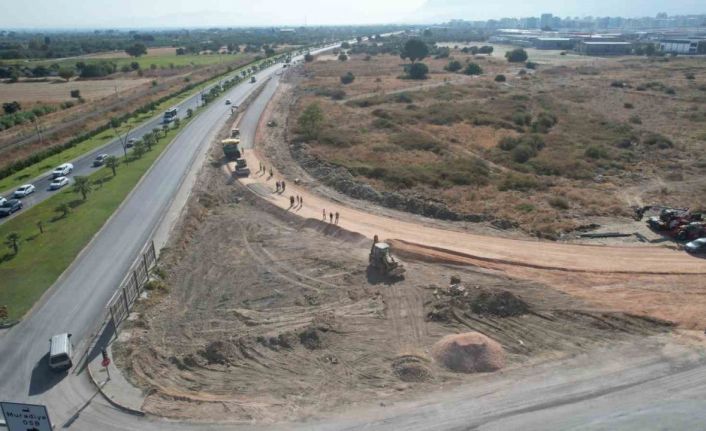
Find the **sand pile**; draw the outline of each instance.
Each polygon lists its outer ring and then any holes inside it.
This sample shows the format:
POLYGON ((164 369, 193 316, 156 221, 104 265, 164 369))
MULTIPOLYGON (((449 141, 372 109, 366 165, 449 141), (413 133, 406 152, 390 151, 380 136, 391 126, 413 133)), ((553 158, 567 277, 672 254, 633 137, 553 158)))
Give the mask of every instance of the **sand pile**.
POLYGON ((498 343, 482 334, 475 332, 467 332, 469 333, 447 335, 437 342, 432 348, 432 356, 441 365, 453 371, 469 373, 478 372, 491 372, 503 368, 505 364, 505 355, 502 346, 498 343))

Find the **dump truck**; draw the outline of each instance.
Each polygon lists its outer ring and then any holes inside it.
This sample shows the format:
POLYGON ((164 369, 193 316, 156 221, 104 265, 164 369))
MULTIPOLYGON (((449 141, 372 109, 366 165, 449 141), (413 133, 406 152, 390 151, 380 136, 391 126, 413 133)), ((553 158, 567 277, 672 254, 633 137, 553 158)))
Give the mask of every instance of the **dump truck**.
POLYGON ((375 235, 369 256, 369 266, 381 274, 390 277, 402 277, 405 271, 404 266, 393 258, 390 251, 390 245, 383 242, 379 242, 377 235, 375 235))
POLYGON ((239 148, 240 143, 240 139, 230 138, 229 139, 225 139, 221 141, 224 155, 227 161, 234 161, 243 157, 239 148))

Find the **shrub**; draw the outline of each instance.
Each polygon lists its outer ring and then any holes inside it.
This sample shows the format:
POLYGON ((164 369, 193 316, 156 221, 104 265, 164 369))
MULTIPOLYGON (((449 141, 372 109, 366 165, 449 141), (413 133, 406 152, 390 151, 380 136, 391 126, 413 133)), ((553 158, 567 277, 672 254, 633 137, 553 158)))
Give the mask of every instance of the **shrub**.
POLYGON ((519 143, 516 147, 511 150, 512 158, 515 162, 520 163, 525 163, 531 158, 536 155, 536 152, 528 145, 524 143, 519 143))
POLYGON ((495 80, 497 82, 505 82, 506 80, 506 79, 505 75, 499 74, 500 75, 496 75, 495 80))
POLYGON ((518 48, 511 51, 506 52, 505 56, 509 62, 515 63, 519 63, 527 61, 528 57, 527 53, 523 48, 518 48))
POLYGON ((452 72, 456 72, 462 69, 462 65, 459 61, 455 60, 451 60, 445 67, 445 70, 452 72))
POLYGON ((624 108, 627 109, 633 109, 634 107, 635 106, 631 103, 628 102, 624 103, 624 108))
POLYGON ((646 145, 651 146, 655 146, 660 149, 667 149, 673 147, 673 142, 664 136, 657 133, 650 133, 644 138, 643 143, 646 145))
POLYGON ((512 122, 519 126, 521 126, 530 125, 532 121, 532 116, 528 113, 519 111, 512 114, 512 122))
POLYGON ((439 155, 444 149, 444 145, 435 139, 426 137, 417 133, 409 132, 403 132, 393 136, 391 139, 392 142, 406 150, 415 151, 429 151, 439 155))
POLYGON ((531 212, 535 210, 535 206, 529 203, 522 203, 515 206, 515 210, 523 213, 527 213, 531 212))
POLYGON ((532 124, 532 128, 533 132, 538 133, 546 133, 557 123, 557 119, 555 115, 545 112, 543 112, 538 115, 536 120, 532 124))
POLYGON ((337 90, 333 90, 330 94, 331 99, 336 100, 342 100, 345 98, 346 94, 346 92, 344 90, 340 89, 335 89, 337 90))
POLYGON ((540 188, 540 184, 538 183, 536 179, 529 175, 521 174, 509 173, 503 180, 498 187, 500 191, 514 190, 521 191, 527 191, 540 188))
POLYGON ((562 197, 558 196, 553 196, 555 197, 550 197, 548 200, 549 205, 554 208, 560 210, 566 210, 570 208, 570 206, 568 200, 562 197))
POLYGON ((641 118, 639 116, 635 115, 634 115, 629 118, 629 122, 633 124, 642 124, 641 118))
POLYGON ((528 69, 534 70, 537 69, 538 65, 537 63, 529 61, 528 60, 525 64, 525 67, 528 69))
POLYGON ((584 153, 586 157, 593 159, 605 159, 609 158, 609 156, 606 148, 602 146, 598 145, 592 145, 587 147, 584 153))
POLYGON ((405 93, 399 93, 393 97, 393 101, 399 103, 407 103, 405 104, 413 103, 413 99, 412 98, 409 94, 405 93))
POLYGON ((321 130, 324 119, 322 110, 318 104, 312 102, 302 113, 298 119, 298 125, 303 135, 307 139, 313 139, 317 138, 321 130))
POLYGON ((427 79, 427 75, 429 70, 426 64, 422 63, 413 63, 407 68, 407 72, 410 79, 418 80, 422 80, 427 79))
POLYGON ((469 75, 480 75, 483 73, 483 69, 478 64, 474 63, 469 63, 466 67, 464 71, 464 74, 469 75))
POLYGON ((352 83, 355 79, 355 77, 351 71, 348 72, 340 77, 340 80, 342 84, 346 85, 352 83))
POLYGON ((685 78, 688 80, 694 80, 695 78, 695 74, 690 72, 685 74, 685 78))
POLYGON ((342 54, 339 54, 338 59, 340 61, 346 61, 348 60, 348 56, 344 53, 340 53, 342 54))

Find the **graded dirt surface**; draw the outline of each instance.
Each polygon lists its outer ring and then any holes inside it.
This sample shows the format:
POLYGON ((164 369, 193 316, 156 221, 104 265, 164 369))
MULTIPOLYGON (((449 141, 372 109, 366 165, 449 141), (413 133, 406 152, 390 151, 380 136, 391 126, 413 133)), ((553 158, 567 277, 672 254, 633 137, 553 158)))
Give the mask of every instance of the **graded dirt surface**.
POLYGON ((405 260, 405 279, 393 282, 366 269, 370 240, 330 224, 292 214, 269 203, 224 177, 220 168, 207 166, 193 194, 179 232, 162 254, 160 266, 164 278, 140 304, 114 350, 118 363, 126 370, 131 381, 149 393, 142 409, 155 415, 196 420, 269 423, 323 417, 353 406, 415 398, 423 393, 474 380, 477 374, 451 373, 431 358, 431 347, 445 335, 476 331, 503 345, 508 369, 586 351, 590 348, 670 331, 672 324, 597 307, 543 285, 509 278, 502 273, 470 266, 460 267, 405 260))

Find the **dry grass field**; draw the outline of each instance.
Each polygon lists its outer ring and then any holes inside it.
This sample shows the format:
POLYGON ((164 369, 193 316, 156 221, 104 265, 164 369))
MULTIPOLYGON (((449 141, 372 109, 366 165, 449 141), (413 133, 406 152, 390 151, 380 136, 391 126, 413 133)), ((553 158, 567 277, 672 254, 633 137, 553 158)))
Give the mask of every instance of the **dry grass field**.
POLYGON ((656 203, 701 208, 706 196, 706 179, 700 174, 706 166, 706 58, 651 59, 636 57, 602 58, 562 55, 558 52, 529 50, 530 60, 539 63, 536 70, 525 69, 523 64, 511 64, 504 59, 505 47, 498 46, 492 56, 464 54, 452 46, 451 57, 463 63, 474 62, 484 68, 481 76, 468 76, 443 70, 449 59, 424 59, 430 70, 427 81, 401 79, 403 62, 398 56, 380 55, 369 58, 355 54, 345 63, 326 56, 306 65, 298 98, 290 113, 294 121, 310 103, 317 103, 324 109, 324 124, 318 139, 307 143, 307 151, 319 159, 347 168, 357 179, 383 191, 395 191, 442 202, 458 213, 481 213, 513 222, 531 234, 552 238, 595 221, 598 217, 631 216, 630 206, 656 203), (344 86, 338 77, 350 71, 356 76, 354 82, 344 86), (506 81, 495 81, 501 73, 506 81))
POLYGON ((120 93, 149 83, 151 79, 143 78, 134 79, 79 80, 67 82, 61 79, 50 79, 40 82, 19 82, 11 84, 5 83, 0 83, 0 102, 15 101, 22 103, 40 103, 53 104, 71 100, 70 91, 79 90, 82 97, 89 101, 99 99, 116 93, 120 93))

